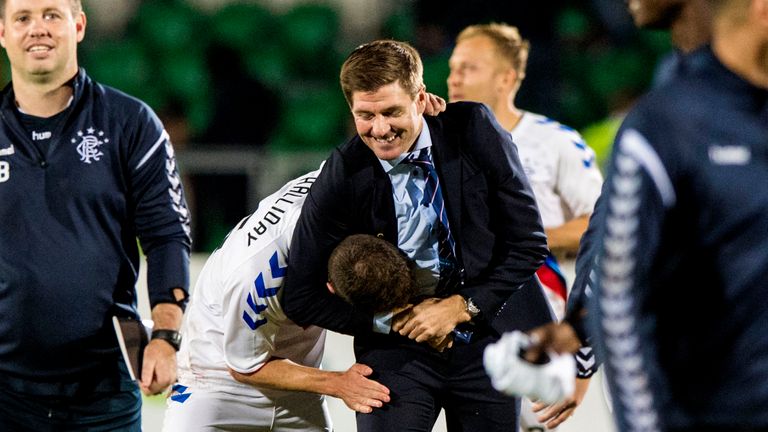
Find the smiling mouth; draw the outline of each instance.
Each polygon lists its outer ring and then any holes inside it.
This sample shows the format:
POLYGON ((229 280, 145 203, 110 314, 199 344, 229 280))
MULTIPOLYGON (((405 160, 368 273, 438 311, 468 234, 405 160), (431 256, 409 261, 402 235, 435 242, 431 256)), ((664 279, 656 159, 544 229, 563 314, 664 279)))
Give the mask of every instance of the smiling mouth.
POLYGON ((400 134, 394 134, 390 137, 386 138, 373 137, 374 140, 381 143, 390 143, 396 139, 399 135, 400 134))
POLYGON ((41 45, 35 45, 27 49, 28 52, 33 53, 41 53, 50 51, 52 48, 47 46, 41 45))

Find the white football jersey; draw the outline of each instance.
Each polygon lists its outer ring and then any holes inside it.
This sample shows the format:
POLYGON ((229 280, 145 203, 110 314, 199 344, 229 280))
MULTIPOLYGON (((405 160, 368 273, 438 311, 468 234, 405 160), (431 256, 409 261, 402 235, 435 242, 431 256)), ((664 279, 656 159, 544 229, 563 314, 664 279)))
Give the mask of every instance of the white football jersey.
POLYGON ((524 112, 520 122, 511 132, 514 143, 518 146, 519 157, 533 190, 545 228, 554 228, 578 217, 591 214, 595 203, 601 192, 602 176, 597 165, 594 151, 585 142, 578 132, 553 120, 539 114, 524 112))
POLYGON ((183 341, 178 355, 179 383, 189 380, 237 387, 239 392, 259 395, 257 388, 236 382, 228 372, 228 367, 240 373, 251 373, 258 370, 271 357, 285 358, 309 367, 320 367, 326 334, 323 329, 313 326, 305 328, 296 325, 285 316, 279 301, 287 264, 286 259, 295 225, 310 187, 321 171, 317 170, 291 181, 277 192, 261 201, 256 212, 244 219, 229 233, 222 246, 210 256, 198 278, 182 325, 183 341))

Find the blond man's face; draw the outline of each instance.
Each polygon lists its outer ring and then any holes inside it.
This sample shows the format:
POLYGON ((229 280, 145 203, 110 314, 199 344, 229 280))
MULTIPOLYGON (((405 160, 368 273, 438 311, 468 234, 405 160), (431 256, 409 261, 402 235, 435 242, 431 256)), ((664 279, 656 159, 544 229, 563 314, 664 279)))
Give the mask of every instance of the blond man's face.
POLYGON ((449 102, 470 101, 484 103, 492 108, 499 104, 500 99, 506 100, 510 89, 505 78, 512 67, 500 60, 494 43, 487 36, 475 36, 463 40, 456 45, 449 60, 450 73, 447 80, 449 97, 449 102))

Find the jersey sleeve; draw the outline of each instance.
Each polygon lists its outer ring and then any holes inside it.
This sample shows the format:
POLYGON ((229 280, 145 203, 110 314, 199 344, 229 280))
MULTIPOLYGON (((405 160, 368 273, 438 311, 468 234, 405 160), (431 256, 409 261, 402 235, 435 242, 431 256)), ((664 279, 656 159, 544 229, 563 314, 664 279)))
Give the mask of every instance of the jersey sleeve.
POLYGON ((652 146, 638 130, 627 128, 618 137, 610 170, 606 181, 605 214, 598 244, 600 249, 595 266, 597 276, 594 295, 590 307, 590 314, 594 314, 595 344, 604 356, 614 396, 614 407, 621 427, 641 421, 654 423, 660 421, 657 411, 665 384, 659 370, 654 336, 657 317, 653 314, 651 284, 654 260, 658 253, 667 210, 675 203, 675 192, 665 166, 652 146))
POLYGON ((285 255, 276 242, 272 242, 236 268, 226 280, 222 301, 224 324, 224 355, 227 366, 240 373, 252 373, 262 367, 272 356, 276 348, 276 340, 282 324, 286 322, 279 303, 277 294, 282 283, 285 261, 285 255))
POLYGON ((563 136, 563 141, 559 144, 558 167, 556 185, 556 191, 568 210, 570 217, 575 218, 591 214, 597 199, 600 194, 603 179, 597 164, 594 152, 577 132, 573 131, 563 136))
POLYGON ((176 302, 171 292, 175 288, 181 288, 188 293, 189 282, 190 217, 177 167, 173 148, 169 136, 153 111, 141 103, 136 115, 126 127, 130 143, 127 158, 127 178, 135 229, 147 258, 149 302, 152 307, 161 302, 176 302))

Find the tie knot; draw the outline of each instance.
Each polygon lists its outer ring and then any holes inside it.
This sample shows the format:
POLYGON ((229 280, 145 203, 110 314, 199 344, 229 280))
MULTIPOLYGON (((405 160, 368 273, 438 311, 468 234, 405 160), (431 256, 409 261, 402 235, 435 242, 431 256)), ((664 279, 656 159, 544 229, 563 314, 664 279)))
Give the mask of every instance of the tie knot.
POLYGON ((422 148, 418 154, 414 153, 408 156, 409 157, 405 160, 409 163, 418 165, 422 165, 426 164, 428 165, 432 165, 432 163, 428 148, 422 148))

